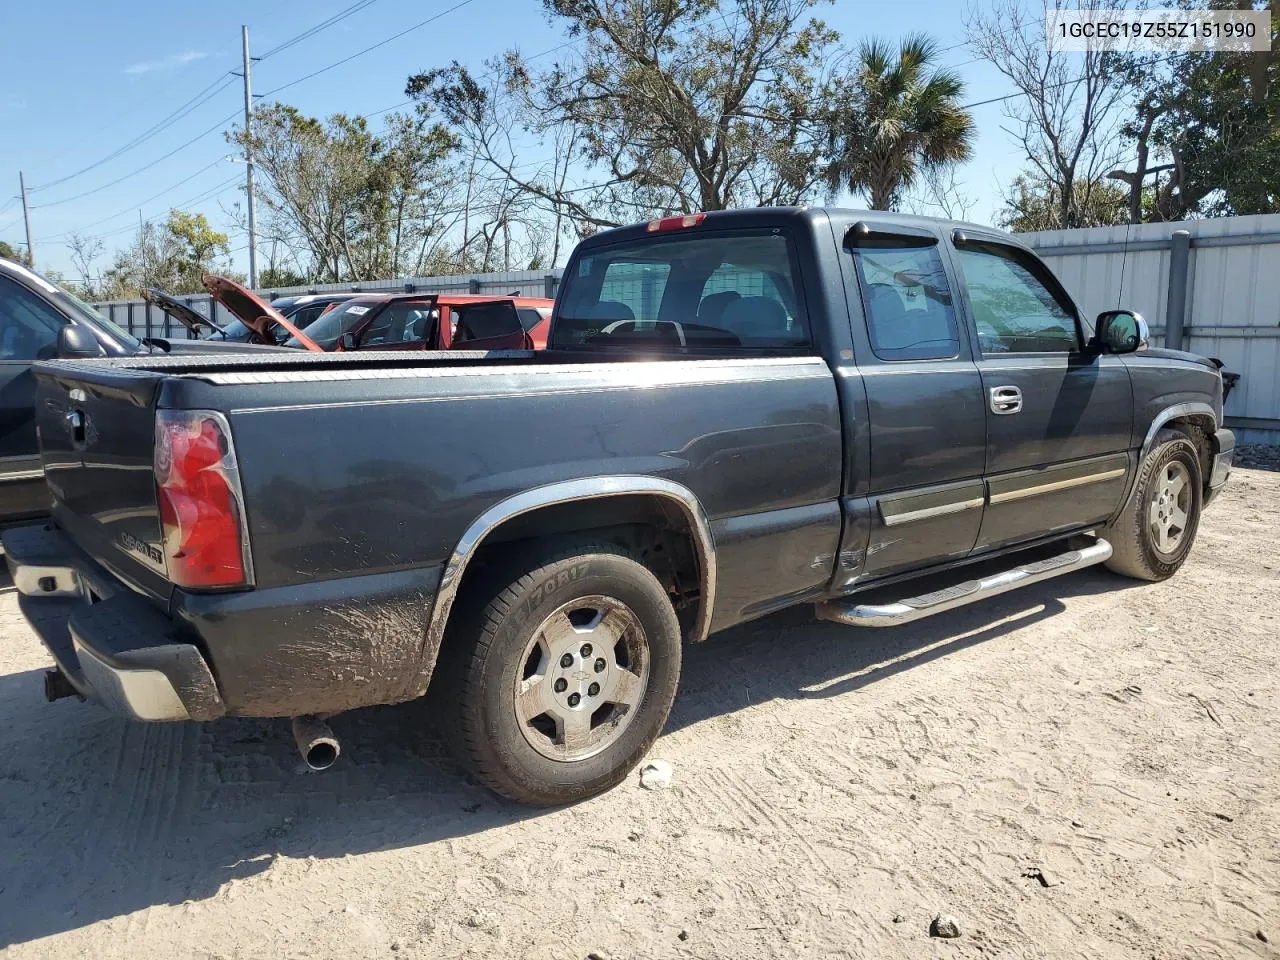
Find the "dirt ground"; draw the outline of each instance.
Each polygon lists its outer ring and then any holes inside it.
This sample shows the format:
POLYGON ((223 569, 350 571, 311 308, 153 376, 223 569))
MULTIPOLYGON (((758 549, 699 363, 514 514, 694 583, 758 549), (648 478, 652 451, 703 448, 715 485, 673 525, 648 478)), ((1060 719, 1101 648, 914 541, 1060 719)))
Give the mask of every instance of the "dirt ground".
POLYGON ((1134 585, 1099 570, 1076 574, 896 631, 859 633, 795 611, 731 631, 689 651, 676 711, 652 755, 674 763, 674 784, 663 793, 641 790, 635 777, 607 795, 568 809, 536 813, 498 801, 461 778, 440 748, 421 705, 358 712, 335 720, 345 755, 325 774, 302 772, 284 723, 230 720, 208 725, 132 725, 73 701, 45 704, 39 677, 48 660, 19 617, 11 585, 0 596, 0 944, 12 958, 518 957, 583 958, 947 957, 1090 958, 1277 957, 1280 940, 1280 550, 1280 474, 1238 469, 1224 497, 1207 512, 1190 563, 1165 585, 1134 585), (930 939, 929 922, 941 910, 959 919, 959 940, 930 939))

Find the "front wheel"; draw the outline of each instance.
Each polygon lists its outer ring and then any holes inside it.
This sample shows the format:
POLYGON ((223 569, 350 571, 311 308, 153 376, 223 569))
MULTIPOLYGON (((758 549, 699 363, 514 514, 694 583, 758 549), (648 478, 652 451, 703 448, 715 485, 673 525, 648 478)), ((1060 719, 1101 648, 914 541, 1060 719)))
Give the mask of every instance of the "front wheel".
POLYGON ((1196 446, 1184 433, 1166 428, 1158 434, 1156 445, 1139 466, 1138 476, 1129 500, 1116 521, 1099 533, 1112 544, 1113 554, 1106 564, 1109 569, 1123 575, 1148 581, 1160 581, 1172 576, 1186 560, 1196 536, 1203 498, 1201 467, 1196 446))
POLYGON ((449 687, 457 752, 486 786, 516 802, 552 806, 584 799, 618 784, 642 757, 659 734, 674 700, 681 660, 680 628, 669 598, 656 576, 627 552, 610 544, 586 544, 550 555, 537 556, 471 594, 446 639, 446 655, 454 660, 449 687))

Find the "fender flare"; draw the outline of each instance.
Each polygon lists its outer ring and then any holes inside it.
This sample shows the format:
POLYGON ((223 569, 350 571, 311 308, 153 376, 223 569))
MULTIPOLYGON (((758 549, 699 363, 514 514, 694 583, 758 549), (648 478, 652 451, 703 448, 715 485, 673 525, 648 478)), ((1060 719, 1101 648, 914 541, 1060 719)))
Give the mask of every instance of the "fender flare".
POLYGON ((542 508, 571 502, 637 494, 663 497, 677 504, 687 518, 698 555, 700 583, 699 610, 689 639, 700 642, 708 635, 715 597, 716 565, 714 542, 709 521, 699 499, 687 487, 666 479, 636 475, 612 475, 563 481, 522 491, 489 507, 468 526, 445 564, 427 625, 427 648, 439 650, 454 601, 468 565, 487 537, 507 520, 542 508))

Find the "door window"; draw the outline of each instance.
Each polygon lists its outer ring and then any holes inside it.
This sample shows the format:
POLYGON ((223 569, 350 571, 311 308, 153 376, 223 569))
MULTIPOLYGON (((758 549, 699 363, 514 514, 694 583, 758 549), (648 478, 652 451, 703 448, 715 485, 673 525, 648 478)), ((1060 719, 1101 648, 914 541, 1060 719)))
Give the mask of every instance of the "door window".
POLYGON ((44 356, 53 356, 56 349, 57 336, 65 320, 54 308, 23 286, 6 277, 0 277, 0 361, 32 361, 44 356))
POLYGON ((959 259, 983 354, 1031 353, 1064 353, 1078 350, 1080 342, 1074 310, 1057 295, 1037 274, 1044 271, 1034 259, 1015 249, 995 244, 971 244, 958 249, 959 259))
POLYGON ((954 358, 959 352, 958 329, 953 299, 936 241, 911 237, 883 237, 861 242, 852 251, 860 282, 872 350, 882 360, 899 361, 954 358))
POLYGON ((393 303, 377 315, 360 339, 360 347, 365 348, 420 342, 426 339, 429 330, 434 337, 434 324, 430 321, 435 310, 424 303, 393 303))
POLYGON ((524 329, 513 305, 508 300, 489 303, 480 303, 452 307, 456 322, 453 339, 454 346, 473 340, 484 340, 522 333, 524 329))

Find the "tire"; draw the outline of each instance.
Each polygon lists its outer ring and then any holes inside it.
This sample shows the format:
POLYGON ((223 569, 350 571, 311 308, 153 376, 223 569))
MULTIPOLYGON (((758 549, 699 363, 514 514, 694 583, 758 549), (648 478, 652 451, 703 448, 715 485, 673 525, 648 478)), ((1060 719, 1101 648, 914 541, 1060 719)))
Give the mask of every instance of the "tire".
POLYGON ((524 804, 547 806, 577 802, 613 787, 640 761, 662 730, 675 697, 681 662, 681 630, 667 593, 655 575, 628 552, 612 544, 584 543, 555 551, 535 552, 495 573, 459 601, 464 605, 451 619, 442 650, 446 727, 456 755, 483 784, 498 794, 524 804))
POLYGON ((1112 545, 1113 555, 1105 564, 1112 571, 1131 578, 1154 582, 1168 579, 1180 568, 1190 551, 1196 535, 1203 502, 1203 484, 1199 453, 1193 440, 1179 430, 1163 429, 1157 436, 1155 446, 1140 465, 1137 479, 1128 501, 1117 519, 1099 534, 1112 545), (1170 485, 1165 479, 1174 475, 1182 477, 1185 487, 1170 498, 1170 485), (1181 526, 1175 521, 1179 513, 1186 518, 1181 526), (1166 529, 1165 538, 1161 538, 1159 530, 1163 525, 1166 529))

